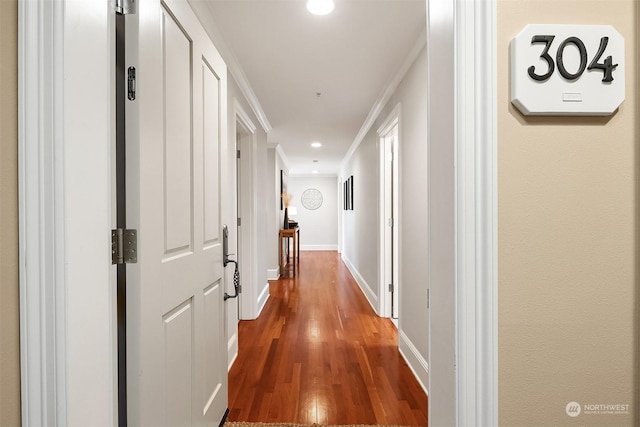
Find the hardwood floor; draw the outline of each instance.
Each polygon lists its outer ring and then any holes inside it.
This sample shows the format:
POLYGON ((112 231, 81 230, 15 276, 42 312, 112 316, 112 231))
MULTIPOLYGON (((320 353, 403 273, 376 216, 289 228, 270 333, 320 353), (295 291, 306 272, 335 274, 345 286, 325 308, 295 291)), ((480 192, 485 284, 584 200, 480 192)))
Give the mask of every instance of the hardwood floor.
POLYGON ((400 355, 397 346, 397 331, 390 320, 377 317, 336 252, 302 252, 298 276, 270 282, 270 297, 259 319, 252 321, 242 321, 239 326, 239 354, 229 374, 229 421, 278 422, 337 424, 393 424, 411 426, 427 426, 427 397, 400 355))

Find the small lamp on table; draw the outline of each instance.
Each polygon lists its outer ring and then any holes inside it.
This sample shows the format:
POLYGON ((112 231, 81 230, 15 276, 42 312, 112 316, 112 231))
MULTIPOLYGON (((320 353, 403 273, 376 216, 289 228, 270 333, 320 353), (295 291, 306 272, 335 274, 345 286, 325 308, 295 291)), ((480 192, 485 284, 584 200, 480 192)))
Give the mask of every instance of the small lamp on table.
POLYGON ((288 223, 288 228, 291 229, 295 228, 299 225, 294 217, 297 216, 297 207, 293 206, 289 206, 288 209, 289 220, 288 223))

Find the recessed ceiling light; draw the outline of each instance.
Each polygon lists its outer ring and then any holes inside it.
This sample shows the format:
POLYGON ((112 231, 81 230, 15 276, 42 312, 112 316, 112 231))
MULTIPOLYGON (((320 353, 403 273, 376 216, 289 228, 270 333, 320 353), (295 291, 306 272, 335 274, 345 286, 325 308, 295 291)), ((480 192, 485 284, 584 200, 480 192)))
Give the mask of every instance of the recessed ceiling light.
POLYGON ((322 146, 323 145, 319 142, 315 142, 311 143, 311 146, 315 148, 318 148, 322 146))
POLYGON ((318 170, 314 170, 313 169, 312 174, 317 174, 320 172, 318 170))
POLYGON ((316 158, 315 160, 314 158, 313 163, 318 163, 319 162, 316 158))
POLYGON ((324 15, 328 14, 334 10, 334 4, 333 0, 307 0, 306 6, 309 12, 315 15, 324 15))

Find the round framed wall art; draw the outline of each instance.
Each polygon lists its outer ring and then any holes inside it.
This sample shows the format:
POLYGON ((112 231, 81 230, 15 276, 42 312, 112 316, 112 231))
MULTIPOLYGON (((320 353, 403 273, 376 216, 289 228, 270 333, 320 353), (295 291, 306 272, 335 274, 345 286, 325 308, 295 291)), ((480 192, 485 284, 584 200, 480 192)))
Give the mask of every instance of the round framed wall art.
POLYGON ((307 209, 312 210, 316 210, 321 206, 323 202, 323 198, 322 194, 319 190, 312 188, 306 190, 302 193, 301 200, 303 206, 307 209))

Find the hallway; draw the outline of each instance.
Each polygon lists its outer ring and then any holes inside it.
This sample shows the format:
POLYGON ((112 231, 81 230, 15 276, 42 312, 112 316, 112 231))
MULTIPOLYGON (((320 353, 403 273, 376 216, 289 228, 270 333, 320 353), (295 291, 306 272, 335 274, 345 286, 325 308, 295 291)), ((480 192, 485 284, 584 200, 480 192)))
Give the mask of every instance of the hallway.
POLYGON ((399 353, 397 346, 397 331, 389 319, 379 318, 372 310, 337 252, 301 252, 299 276, 270 282, 270 297, 259 319, 252 321, 242 321, 239 326, 239 354, 229 374, 229 421, 244 421, 340 424, 388 424, 427 426, 427 397, 399 353))

